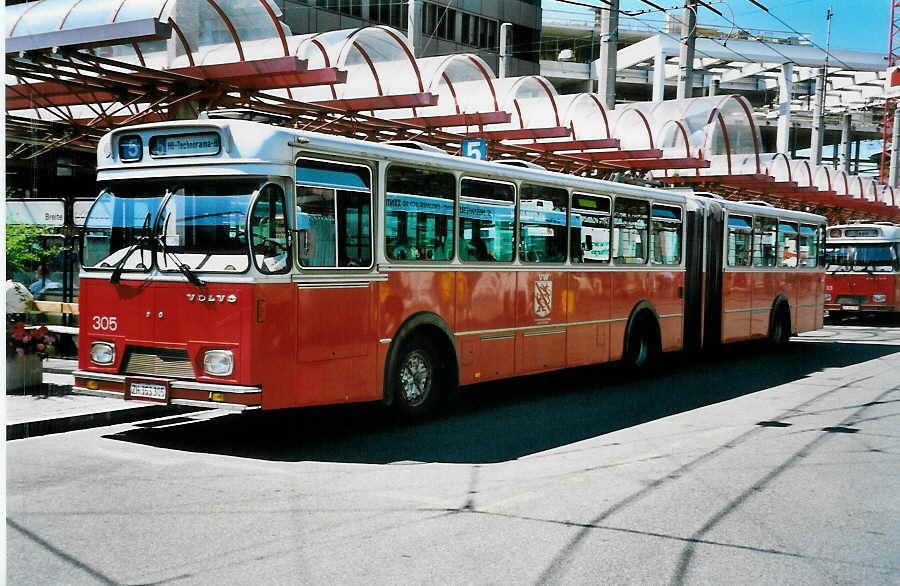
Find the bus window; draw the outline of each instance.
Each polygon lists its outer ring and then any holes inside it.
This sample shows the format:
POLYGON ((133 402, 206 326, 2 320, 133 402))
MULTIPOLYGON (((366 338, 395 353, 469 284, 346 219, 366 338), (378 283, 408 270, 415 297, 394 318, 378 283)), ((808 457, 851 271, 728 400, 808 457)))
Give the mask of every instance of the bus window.
POLYGON ((509 262, 513 260, 514 250, 515 186, 511 184, 465 178, 460 181, 460 235, 459 258, 463 261, 509 262))
POLYGON ((520 196, 519 226, 520 242, 520 261, 532 263, 565 263, 567 253, 566 216, 568 205, 568 191, 563 189, 527 184, 522 186, 520 196))
POLYGON ((367 166, 300 158, 297 163, 297 205, 296 216, 297 228, 300 232, 298 239, 298 254, 301 267, 370 267, 372 263, 371 211, 371 171, 367 166))
POLYGON ((613 224, 616 249, 615 264, 646 264, 648 257, 647 245, 648 241, 648 230, 649 202, 623 198, 616 198, 614 206, 613 224))
POLYGON ((809 225, 800 225, 798 245, 799 266, 806 267, 815 267, 819 256, 818 249, 816 227, 809 225))
POLYGON ((593 262, 608 263, 610 259, 610 198, 576 193, 572 197, 572 207, 570 217, 570 234, 571 258, 573 263, 589 263, 593 262))
POLYGON ((388 170, 386 180, 386 198, 385 221, 386 256, 393 260, 416 261, 444 261, 452 259, 454 244, 454 205, 456 186, 455 177, 450 173, 393 165, 388 170))
POLYGON ((256 201, 252 210, 249 223, 251 239, 250 245, 255 264, 260 271, 267 274, 282 273, 290 270, 290 251, 288 243, 284 198, 282 189, 276 185, 270 184, 265 186, 256 201))
POLYGON ((762 267, 772 267, 776 266, 776 254, 777 220, 765 217, 758 217, 755 223, 753 246, 753 266, 762 267))
POLYGON ((650 238, 651 264, 681 264, 681 240, 682 220, 681 209, 676 207, 654 205, 652 208, 650 238))
POLYGON ((778 266, 789 267, 794 267, 798 266, 798 232, 796 224, 780 222, 778 230, 777 256, 778 260, 778 266))
POLYGON ((752 217, 738 216, 729 216, 728 223, 727 261, 729 266, 751 266, 752 239, 752 217))

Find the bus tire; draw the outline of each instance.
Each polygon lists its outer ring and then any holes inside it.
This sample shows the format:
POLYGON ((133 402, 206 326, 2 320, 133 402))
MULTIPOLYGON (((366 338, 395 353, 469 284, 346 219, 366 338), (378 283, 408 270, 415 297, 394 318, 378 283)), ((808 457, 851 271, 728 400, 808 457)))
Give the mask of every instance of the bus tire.
POLYGON ((630 329, 626 341, 623 362, 626 369, 635 374, 650 374, 658 367, 661 355, 661 345, 659 331, 654 319, 645 314, 638 316, 630 329))
POLYGON ((403 342, 397 354, 395 366, 391 368, 392 378, 390 382, 394 405, 404 416, 419 417, 433 411, 439 402, 444 391, 445 381, 443 362, 439 351, 435 345, 428 337, 421 334, 413 334, 403 342))
POLYGON ((791 329, 790 316, 786 303, 780 303, 776 308, 770 323, 769 342, 773 345, 778 346, 782 346, 788 343, 791 336, 791 329))

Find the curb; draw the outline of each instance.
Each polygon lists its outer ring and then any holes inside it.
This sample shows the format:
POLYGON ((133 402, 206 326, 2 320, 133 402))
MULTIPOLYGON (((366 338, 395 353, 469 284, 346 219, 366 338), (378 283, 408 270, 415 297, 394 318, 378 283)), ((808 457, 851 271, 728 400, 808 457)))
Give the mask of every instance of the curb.
POLYGON ((69 416, 45 420, 25 422, 7 425, 7 441, 104 426, 160 417, 173 414, 193 412, 203 410, 195 407, 162 405, 156 406, 150 405, 112 411, 69 416))

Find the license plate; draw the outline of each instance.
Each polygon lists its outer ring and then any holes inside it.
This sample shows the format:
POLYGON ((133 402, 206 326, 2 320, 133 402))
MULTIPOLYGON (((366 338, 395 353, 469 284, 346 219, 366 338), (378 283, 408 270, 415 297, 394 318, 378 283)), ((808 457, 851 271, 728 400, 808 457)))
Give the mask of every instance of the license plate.
POLYGON ((140 381, 132 381, 129 386, 129 398, 134 399, 143 399, 155 401, 160 401, 164 402, 168 400, 168 392, 167 385, 163 383, 148 382, 140 381))
POLYGON ((861 308, 860 307, 859 305, 843 305, 842 308, 843 310, 852 311, 857 311, 861 308))

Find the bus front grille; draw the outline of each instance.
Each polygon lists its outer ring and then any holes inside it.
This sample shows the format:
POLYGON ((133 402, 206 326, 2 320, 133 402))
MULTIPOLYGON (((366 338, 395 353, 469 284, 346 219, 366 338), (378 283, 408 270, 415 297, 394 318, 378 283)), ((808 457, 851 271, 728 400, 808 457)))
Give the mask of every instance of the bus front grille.
POLYGON ((130 347, 123 360, 122 372, 126 374, 135 375, 153 376, 183 379, 194 379, 194 372, 186 350, 144 347, 130 347))

